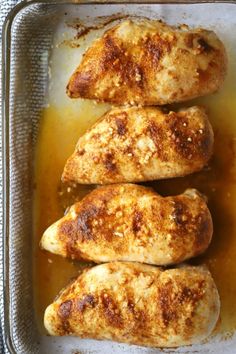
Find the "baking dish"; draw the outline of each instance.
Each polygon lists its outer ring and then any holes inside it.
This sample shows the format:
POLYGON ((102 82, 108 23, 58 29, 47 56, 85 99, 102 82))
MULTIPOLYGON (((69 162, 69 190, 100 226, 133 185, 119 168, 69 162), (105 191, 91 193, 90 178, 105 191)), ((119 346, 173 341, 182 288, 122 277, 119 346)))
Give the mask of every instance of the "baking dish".
MULTIPOLYGON (((65 58, 74 66, 79 59, 74 56, 67 58, 68 47, 59 46, 59 51, 55 51, 59 42, 67 41, 72 32, 66 30, 65 22, 78 20, 92 24, 100 16, 106 16, 117 14, 129 14, 163 19, 172 24, 186 23, 191 25, 202 26, 215 30, 223 40, 230 53, 230 58, 236 58, 236 51, 233 47, 236 24, 236 4, 232 2, 163 2, 122 2, 114 1, 105 3, 73 1, 24 1, 13 9, 6 20, 3 33, 4 49, 3 115, 4 193, 4 223, 3 227, 4 243, 4 288, 5 338, 7 345, 12 353, 110 353, 157 353, 161 350, 143 348, 108 342, 102 342, 72 338, 53 338, 42 335, 37 319, 34 297, 37 295, 34 289, 38 280, 32 270, 38 253, 32 251, 37 245, 32 236, 35 232, 33 200, 37 186, 33 177, 36 143, 40 133, 39 124, 42 119, 42 112, 48 103, 56 105, 60 109, 65 102, 63 81, 68 73, 63 74, 60 82, 52 83, 51 76, 57 76, 63 66, 62 62, 65 58), (53 68, 53 63, 58 60, 58 66, 53 68), (48 66, 52 66, 52 72, 48 72, 48 66), (61 60, 56 56, 61 54, 61 60)), ((172 350, 165 349, 164 352, 191 353, 220 353, 225 352, 234 353, 236 338, 233 333, 226 331, 213 336, 204 344, 172 350)), ((228 113, 227 105, 231 105, 235 97, 229 95, 226 101, 224 96, 219 96, 219 100, 225 100, 225 112, 228 113)), ((81 108, 74 102, 72 112, 92 109, 82 104, 81 108)), ((235 59, 230 59, 230 80, 236 77, 232 68, 235 64, 235 59)), ((80 45, 81 50, 85 49, 88 43, 82 37, 80 45)), ((230 224, 235 216, 232 211, 226 222, 230 224)), ((107 108, 105 106, 100 108, 93 120, 107 108)), ((223 143, 227 145, 227 138, 231 132, 227 132, 223 143)), ((89 32, 88 41, 94 36, 89 32)), ((65 71, 71 71, 70 66, 65 71)), ((210 188, 219 188, 214 185, 210 188)), ((230 141, 235 138, 230 136, 230 141)))

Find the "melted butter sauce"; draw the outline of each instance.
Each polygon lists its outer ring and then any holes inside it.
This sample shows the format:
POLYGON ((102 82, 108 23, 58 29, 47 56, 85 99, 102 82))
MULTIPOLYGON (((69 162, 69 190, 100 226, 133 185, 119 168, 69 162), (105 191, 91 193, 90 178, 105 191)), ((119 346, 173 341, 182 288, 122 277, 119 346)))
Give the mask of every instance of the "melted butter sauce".
MULTIPOLYGON (((194 264, 207 264, 213 276, 219 290, 221 301, 221 319, 217 330, 221 333, 232 331, 236 329, 236 314, 234 310, 236 298, 236 167, 236 101, 235 97, 236 87, 236 73, 230 71, 226 82, 220 93, 186 103, 187 105, 200 104, 207 108, 215 134, 215 142, 214 155, 207 167, 202 171, 186 177, 145 183, 153 188, 162 195, 169 195, 181 193, 188 187, 196 188, 207 196, 214 223, 214 233, 211 245, 206 253, 190 262, 194 264)), ((35 283, 35 303, 40 327, 43 332, 43 313, 48 304, 52 301, 62 288, 68 284, 72 278, 76 276, 80 270, 88 265, 88 263, 74 262, 41 250, 38 245, 44 230, 51 224, 62 216, 67 207, 87 194, 95 186, 66 186, 61 184, 60 180, 65 162, 74 149, 78 139, 96 120, 102 113, 108 109, 107 105, 97 105, 89 101, 82 101, 79 113, 75 115, 75 111, 70 109, 70 105, 57 108, 50 106, 43 111, 35 159, 34 229, 35 249, 34 279, 35 283)))
POLYGON ((35 184, 34 203, 34 229, 35 241, 34 248, 35 256, 34 273, 36 310, 39 323, 39 327, 43 332, 43 315, 46 307, 52 301, 62 288, 66 286, 71 279, 77 275, 79 270, 81 270, 89 264, 87 263, 76 263, 42 250, 39 247, 39 242, 43 233, 47 227, 58 219, 62 217, 67 206, 73 204, 75 200, 79 200, 90 191, 93 187, 89 186, 79 186, 77 189, 70 186, 63 186, 60 181, 64 165, 67 159, 73 151, 79 136, 83 134, 87 128, 93 124, 101 114, 101 110, 96 109, 96 105, 93 102, 85 101, 81 104, 83 113, 78 116, 68 107, 58 110, 53 107, 46 108, 42 113, 42 117, 35 157, 35 175, 34 180, 35 184))

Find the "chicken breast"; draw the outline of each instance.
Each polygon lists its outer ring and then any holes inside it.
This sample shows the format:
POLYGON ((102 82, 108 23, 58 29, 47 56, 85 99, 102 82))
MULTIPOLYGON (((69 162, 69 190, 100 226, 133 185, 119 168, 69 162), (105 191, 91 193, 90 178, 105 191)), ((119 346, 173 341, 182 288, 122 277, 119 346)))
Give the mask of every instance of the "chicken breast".
POLYGON ((219 296, 213 280, 208 270, 202 267, 186 267, 175 269, 164 270, 151 266, 134 263, 117 262, 100 265, 86 270, 69 286, 59 296, 45 311, 44 323, 49 334, 58 336, 69 335, 75 335, 84 338, 104 339, 152 347, 174 347, 192 344, 203 340, 212 332, 219 316, 220 305, 219 296))
POLYGON ((62 178, 65 181, 73 181, 84 184, 103 184, 125 182, 135 182, 182 176, 201 170, 211 157, 213 149, 213 132, 207 116, 203 108, 195 106, 176 112, 163 113, 160 109, 153 107, 137 108, 139 107, 113 109, 107 113, 88 131, 79 139, 74 153, 68 160, 65 166, 62 178))
POLYGON ((184 25, 176 28, 159 21, 145 19, 141 20, 127 20, 106 31, 102 37, 96 40, 86 52, 80 64, 70 79, 67 88, 67 94, 72 98, 80 97, 105 101, 120 105, 130 104, 151 105, 160 105, 187 100, 212 93, 220 87, 226 74, 226 53, 222 43, 214 32, 199 28, 191 29, 184 25))
POLYGON ((150 189, 142 186, 127 184, 104 186, 94 190, 81 201, 73 205, 65 216, 47 229, 44 234, 41 241, 41 247, 53 253, 76 259, 90 260, 95 262, 124 261, 135 261, 160 265, 166 265, 180 262, 200 254, 206 250, 211 240, 213 229, 211 216, 204 199, 195 189, 189 189, 183 194, 172 197, 162 197, 150 189))

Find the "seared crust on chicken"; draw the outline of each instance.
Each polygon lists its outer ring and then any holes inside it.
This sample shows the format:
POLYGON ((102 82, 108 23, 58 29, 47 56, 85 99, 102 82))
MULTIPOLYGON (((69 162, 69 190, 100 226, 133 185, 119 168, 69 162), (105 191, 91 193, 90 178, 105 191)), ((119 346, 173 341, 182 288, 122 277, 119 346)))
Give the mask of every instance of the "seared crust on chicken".
POLYGON ((106 31, 102 37, 96 40, 86 52, 78 68, 71 77, 67 87, 67 94, 72 98, 80 97, 105 101, 120 105, 130 104, 151 105, 160 105, 187 100, 212 93, 220 87, 225 77, 227 60, 224 46, 214 32, 199 28, 191 29, 184 25, 176 28, 159 21, 145 19, 141 20, 127 20, 106 31))
POLYGON ((188 189, 181 195, 170 197, 162 197, 151 189, 141 186, 129 184, 122 184, 97 188, 88 195, 81 201, 73 205, 65 216, 47 229, 44 234, 41 241, 41 247, 53 253, 76 259, 90 260, 95 262, 122 261, 135 261, 160 265, 166 265, 180 262, 200 254, 206 250, 212 238, 213 227, 210 213, 203 197, 193 189, 188 189))
POLYGON ((208 270, 202 267, 184 267, 176 269, 163 270, 155 267, 136 263, 115 262, 101 265, 86 270, 69 286, 59 296, 45 311, 44 324, 50 334, 59 336, 68 335, 74 335, 84 338, 104 339, 153 347, 174 347, 196 343, 206 338, 212 331, 218 319, 220 306, 219 297, 215 284, 208 270))
POLYGON ((107 113, 88 131, 79 139, 74 153, 68 160, 65 166, 62 179, 66 181, 73 181, 84 184, 104 184, 124 182, 135 182, 182 176, 201 170, 211 157, 213 149, 213 132, 204 109, 200 107, 195 106, 176 112, 163 113, 160 109, 153 107, 137 108, 139 107, 113 109, 107 113))

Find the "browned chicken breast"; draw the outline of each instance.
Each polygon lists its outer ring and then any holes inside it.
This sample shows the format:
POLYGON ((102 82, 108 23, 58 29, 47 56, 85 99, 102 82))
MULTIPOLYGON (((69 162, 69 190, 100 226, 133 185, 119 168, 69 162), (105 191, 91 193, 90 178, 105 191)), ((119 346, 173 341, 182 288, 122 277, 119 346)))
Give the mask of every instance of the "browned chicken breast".
POLYGON ((42 237, 41 246, 50 252, 75 259, 91 260, 98 263, 118 260, 125 261, 135 261, 160 265, 166 265, 181 262, 205 251, 211 240, 213 229, 211 216, 204 199, 195 189, 189 189, 183 194, 172 197, 162 197, 150 189, 142 186, 127 184, 104 186, 94 190, 81 201, 73 205, 65 216, 47 229, 42 237))
POLYGON ((219 316, 220 302, 217 290, 209 271, 202 267, 184 267, 176 269, 163 270, 155 267, 136 263, 115 262, 101 265, 86 270, 69 286, 59 296, 46 310, 44 319, 45 327, 51 335, 76 335, 84 338, 105 339, 134 344, 153 347, 174 347, 196 343, 203 340, 212 332, 219 316))
POLYGON ((88 131, 79 139, 75 151, 66 163, 62 177, 64 181, 73 181, 84 184, 103 184, 125 182, 135 182, 182 176, 189 174, 202 169, 212 155, 214 138, 212 129, 207 116, 203 108, 195 106, 178 112, 163 113, 160 109, 153 107, 137 108, 139 107, 113 109, 107 113, 88 131))
POLYGON ((142 19, 144 20, 127 20, 106 31, 102 38, 97 39, 85 53, 79 66, 70 79, 67 89, 68 95, 72 98, 80 97, 105 101, 121 105, 129 104, 154 105, 159 105, 187 100, 214 92, 220 87, 224 79, 226 71, 226 53, 223 45, 214 32, 199 28, 191 29, 185 25, 177 28, 169 26, 160 21, 142 19))

